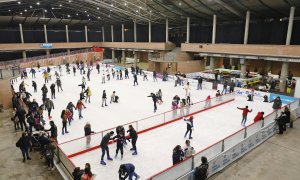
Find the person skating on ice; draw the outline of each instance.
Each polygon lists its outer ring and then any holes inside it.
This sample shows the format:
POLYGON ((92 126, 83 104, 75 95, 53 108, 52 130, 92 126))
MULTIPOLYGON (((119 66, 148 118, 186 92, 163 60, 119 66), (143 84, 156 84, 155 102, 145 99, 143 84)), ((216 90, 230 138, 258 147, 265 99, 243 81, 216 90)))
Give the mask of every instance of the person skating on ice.
POLYGON ((153 81, 156 82, 157 82, 157 75, 156 71, 153 71, 153 81))
POLYGON ((205 108, 210 108, 211 106, 211 97, 212 96, 208 95, 205 101, 204 109, 205 108))
POLYGON ((259 121, 264 120, 264 119, 263 115, 264 117, 264 112, 258 112, 254 119, 254 123, 258 122, 259 121))
POLYGON ((103 74, 102 77, 102 82, 100 83, 104 84, 105 82, 105 74, 103 74))
POLYGON ((129 79, 129 74, 128 76, 129 73, 127 68, 125 68, 125 79, 129 79))
POLYGON ((84 131, 86 139, 86 147, 90 147, 91 138, 91 134, 95 132, 91 130, 91 125, 88 121, 84 127, 84 131))
POLYGON ((105 165, 107 164, 105 163, 104 158, 105 154, 107 154, 107 160, 111 161, 114 160, 110 157, 109 153, 109 149, 108 144, 110 140, 114 140, 113 139, 112 137, 114 133, 115 132, 111 131, 105 135, 101 141, 100 145, 102 152, 102 154, 100 164, 105 165))
POLYGON ((192 133, 193 129, 192 131, 193 125, 193 121, 194 117, 192 116, 188 117, 190 118, 184 118, 185 123, 186 121, 187 129, 184 137, 185 139, 188 133, 189 133, 189 139, 192 139, 192 133))
POLYGON ((58 91, 59 93, 60 90, 63 91, 62 87, 62 83, 60 78, 57 78, 56 82, 58 91))
POLYGON ((247 120, 247 116, 249 112, 252 112, 252 108, 250 111, 248 108, 248 106, 244 107, 246 108, 240 108, 238 107, 236 108, 243 111, 242 115, 242 119, 241 124, 243 126, 245 126, 247 120))
POLYGON ((134 151, 132 154, 132 155, 136 155, 138 154, 137 151, 136 144, 138 136, 136 131, 131 124, 130 126, 129 124, 129 130, 127 130, 127 133, 129 133, 129 137, 127 139, 129 142, 131 138, 132 148, 129 150, 134 151))
POLYGON ((85 90, 85 83, 82 82, 82 83, 77 86, 80 86, 81 87, 81 91, 84 92, 85 90))
POLYGON ((64 133, 69 133, 67 130, 67 125, 68 119, 65 108, 64 111, 63 109, 61 113, 62 125, 62 135, 64 135, 64 133))
POLYGON ((76 110, 76 108, 72 102, 69 102, 66 108, 67 109, 71 112, 71 120, 73 120, 74 110, 75 108, 76 110))
POLYGON ((88 68, 87 73, 87 78, 89 82, 90 80, 90 76, 92 69, 90 68, 88 68))
POLYGON ((157 93, 156 92, 157 97, 160 102, 158 103, 163 103, 162 96, 162 92, 160 88, 157 93))
POLYGON ((85 102, 87 103, 87 100, 90 104, 90 98, 92 94, 92 92, 89 86, 85 91, 84 94, 85 92, 86 96, 85 102))
POLYGON ((32 78, 36 78, 35 73, 36 75, 36 72, 34 68, 31 68, 30 72, 28 72, 32 74, 32 78))
POLYGON ((154 105, 154 114, 157 110, 157 103, 156 105, 157 101, 157 96, 153 93, 152 93, 148 96, 146 97, 151 97, 153 101, 154 105))
POLYGON ((104 107, 104 105, 107 106, 107 102, 106 101, 107 97, 106 92, 107 91, 103 90, 102 97, 102 107, 104 107))
POLYGON ((117 157, 119 150, 121 154, 121 159, 123 159, 123 148, 125 140, 125 138, 124 134, 120 132, 121 133, 119 133, 112 139, 117 139, 117 142, 116 147, 117 145, 116 151, 115 158, 117 157))
POLYGON ((73 71, 74 77, 76 74, 76 68, 77 67, 73 66, 73 71))
POLYGON ((80 100, 84 100, 85 98, 84 92, 82 92, 84 91, 80 92, 80 97, 79 98, 80 100))
POLYGON ((60 76, 56 70, 54 75, 55 77, 56 78, 60 78, 60 76))
POLYGON ((83 118, 82 113, 82 109, 85 108, 86 108, 82 101, 81 100, 77 100, 79 101, 77 102, 75 110, 78 110, 79 119, 83 118))
POLYGON ((217 90, 216 95, 216 99, 217 101, 221 101, 222 100, 221 95, 219 90, 217 90))
POLYGON ((112 92, 110 103, 115 102, 116 92, 114 90, 113 93, 112 92))
POLYGON ((70 110, 66 108, 66 112, 65 113, 67 117, 67 119, 69 123, 70 126, 71 124, 72 119, 73 120, 72 116, 73 118, 73 115, 70 110))
POLYGON ((122 70, 118 71, 120 72, 120 80, 123 80, 123 74, 122 70))
POLYGON ((147 80, 148 82, 147 75, 144 71, 143 74, 143 81, 147 80))
POLYGON ((86 79, 84 75, 82 78, 82 84, 86 85, 86 79))
POLYGON ((118 173, 119 173, 119 180, 127 180, 125 179, 129 178, 129 180, 132 180, 133 179, 133 175, 136 179, 139 179, 140 177, 139 175, 135 173, 135 166, 133 164, 129 163, 125 164, 122 164, 120 165, 118 173))
POLYGON ((110 79, 110 74, 108 72, 107 77, 107 81, 111 80, 110 79))
POLYGON ((97 63, 96 68, 99 75, 100 73, 100 65, 101 64, 97 63))
POLYGON ((47 109, 48 113, 48 118, 51 119, 51 112, 53 108, 54 110, 54 105, 53 101, 48 98, 47 99, 44 104, 45 108, 46 111, 47 109))
POLYGON ((203 80, 201 76, 197 79, 198 83, 197 86, 197 90, 202 90, 202 84, 203 80))
POLYGON ((34 92, 37 92, 37 83, 34 81, 32 81, 32 87, 34 88, 34 92))
POLYGON ((113 80, 115 77, 115 72, 114 68, 111 69, 113 80))
POLYGON ((180 163, 182 160, 183 162, 184 157, 184 153, 181 146, 180 145, 176 145, 174 149, 173 150, 172 158, 173 164, 174 165, 180 163))
POLYGON ((134 82, 134 87, 136 83, 138 86, 137 75, 137 74, 133 74, 134 82))

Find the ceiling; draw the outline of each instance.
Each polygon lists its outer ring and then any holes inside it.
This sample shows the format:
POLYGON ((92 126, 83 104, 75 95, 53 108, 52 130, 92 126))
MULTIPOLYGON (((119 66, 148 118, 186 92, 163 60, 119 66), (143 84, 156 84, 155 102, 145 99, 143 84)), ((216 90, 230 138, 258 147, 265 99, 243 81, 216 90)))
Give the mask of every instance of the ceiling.
POLYGON ((233 21, 241 21, 245 19, 246 11, 251 11, 251 19, 263 20, 270 19, 280 19, 288 17, 291 5, 296 7, 295 16, 300 16, 300 0, 0 0, 0 25, 12 25, 22 23, 29 26, 44 24, 51 26, 63 25, 68 24, 71 26, 78 26, 96 24, 115 24, 126 23, 135 21, 140 24, 146 24, 150 21, 153 23, 164 24, 167 17, 170 25, 179 25, 186 24, 186 18, 190 17, 192 22, 212 22, 212 14, 217 14, 218 22, 233 21))

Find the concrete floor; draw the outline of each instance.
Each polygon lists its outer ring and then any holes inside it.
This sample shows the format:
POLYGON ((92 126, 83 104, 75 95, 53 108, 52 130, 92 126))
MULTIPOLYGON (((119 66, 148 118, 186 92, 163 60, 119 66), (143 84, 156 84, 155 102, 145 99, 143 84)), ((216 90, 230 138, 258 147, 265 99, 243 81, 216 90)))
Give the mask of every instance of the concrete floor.
POLYGON ((277 134, 269 139, 264 143, 250 152, 245 156, 228 167, 223 170, 223 172, 219 173, 209 179, 218 180, 300 180, 300 124, 299 119, 294 124, 294 129, 287 128, 287 131, 282 135, 277 134))
POLYGON ((10 110, 0 113, 0 180, 63 180, 57 170, 52 171, 48 169, 45 160, 40 160, 39 158, 40 156, 38 152, 31 152, 30 155, 33 160, 27 161, 24 164, 22 161, 22 157, 20 149, 15 146, 17 141, 21 135, 21 131, 15 132, 13 124, 10 120, 11 112, 10 110))
MULTIPOLYGON (((299 180, 300 174, 300 121, 298 120, 294 125, 293 129, 288 128, 286 133, 282 135, 275 135, 260 146, 253 150, 245 156, 228 167, 219 173, 210 178, 214 180, 299 180)), ((52 171, 47 169, 47 167, 44 161, 39 159, 40 156, 38 152, 34 152, 30 153, 32 160, 25 163, 22 162, 22 156, 20 150, 14 145, 21 135, 21 131, 15 132, 13 124, 10 120, 10 110, 4 112, 0 113, 0 179, 11 180, 62 180, 62 179, 57 170, 52 171)))

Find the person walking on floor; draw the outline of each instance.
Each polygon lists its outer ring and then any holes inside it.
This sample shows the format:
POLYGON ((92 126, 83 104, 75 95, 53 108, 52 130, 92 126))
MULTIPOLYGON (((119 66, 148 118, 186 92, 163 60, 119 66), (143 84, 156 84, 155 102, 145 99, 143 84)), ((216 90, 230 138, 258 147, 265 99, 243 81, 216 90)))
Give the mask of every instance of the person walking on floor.
POLYGON ((129 137, 127 138, 128 140, 131 139, 132 147, 130 150, 135 152, 132 153, 132 155, 137 155, 137 151, 136 144, 138 136, 136 131, 131 124, 130 126, 129 124, 129 130, 126 132, 129 133, 129 137))
POLYGON ((19 106, 17 109, 15 116, 13 119, 15 120, 17 117, 19 120, 19 121, 21 128, 22 131, 26 130, 27 132, 28 128, 25 121, 26 112, 22 106, 19 106))
POLYGON ((189 139, 193 139, 192 138, 191 134, 192 136, 193 121, 194 117, 192 116, 188 117, 190 118, 184 118, 185 123, 186 121, 187 127, 187 128, 184 138, 186 137, 189 132, 189 139))
POLYGON ((242 115, 242 119, 241 124, 243 126, 245 126, 247 120, 247 116, 249 112, 252 112, 252 108, 250 111, 248 108, 248 106, 244 107, 246 108, 240 108, 238 107, 236 108, 243 111, 242 115))
POLYGON ((30 142, 27 132, 23 132, 22 135, 22 137, 17 141, 16 146, 21 150, 23 158, 23 162, 24 162, 27 160, 25 159, 30 160, 32 159, 29 157, 29 153, 28 151, 30 146, 30 142))
POLYGON ((122 164, 120 165, 118 173, 119 173, 119 179, 122 180, 127 180, 125 179, 129 178, 129 180, 133 180, 133 176, 137 179, 141 178, 140 177, 139 175, 135 173, 135 166, 133 164, 129 163, 125 164, 122 164))
POLYGON ((110 157, 109 153, 109 149, 108 144, 110 140, 114 140, 110 137, 112 137, 114 133, 115 132, 111 131, 105 135, 102 140, 100 144, 100 145, 102 152, 101 160, 100 164, 105 165, 106 165, 105 161, 104 160, 105 152, 107 155, 107 159, 110 161, 114 160, 110 157))
POLYGON ((194 179, 197 180, 206 180, 208 176, 208 169, 209 167, 207 158, 204 156, 202 156, 201 159, 201 165, 195 168, 194 173, 194 179))

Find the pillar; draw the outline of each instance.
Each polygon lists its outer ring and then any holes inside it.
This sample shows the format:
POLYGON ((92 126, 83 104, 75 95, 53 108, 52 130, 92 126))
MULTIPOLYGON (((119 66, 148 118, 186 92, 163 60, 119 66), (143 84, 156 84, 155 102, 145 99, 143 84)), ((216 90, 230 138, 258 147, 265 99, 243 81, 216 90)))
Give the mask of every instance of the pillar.
POLYGON ((166 20, 166 42, 170 41, 169 40, 169 23, 167 18, 166 20))
POLYGON ((135 68, 137 65, 137 51, 134 51, 134 58, 135 62, 134 60, 135 64, 135 68))
MULTIPOLYGON (((216 34, 216 28, 217 16, 215 15, 213 15, 213 22, 212 37, 212 44, 215 44, 216 34)), ((210 57, 210 70, 214 70, 215 68, 216 62, 214 61, 216 61, 215 57, 210 57)))
MULTIPOLYGON (((113 25, 111 25, 111 37, 113 43, 114 41, 114 32, 113 25)), ((116 50, 112 49, 112 61, 114 64, 115 60, 115 51, 116 50)))
POLYGON ((104 43, 105 41, 105 30, 103 26, 102 28, 102 39, 104 43))
MULTIPOLYGON (((45 24, 44 25, 44 33, 45 39, 45 43, 48 43, 47 30, 47 28, 45 24)), ((47 58, 50 54, 50 49, 47 49, 46 52, 47 58)))
MULTIPOLYGON (((286 87, 286 83, 289 71, 289 62, 283 62, 282 65, 280 79, 280 85, 279 83, 280 92, 285 92, 286 87)), ((294 19, 295 7, 291 7, 290 12, 288 27, 286 39, 286 45, 290 45, 290 42, 292 34, 293 23, 294 19)))
POLYGON ((267 61, 266 72, 269 73, 271 71, 272 67, 272 61, 267 61))
MULTIPOLYGON (((244 35, 244 44, 247 44, 248 42, 249 27, 250 19, 250 11, 247 11, 246 14, 245 26, 244 35)), ((240 63, 241 73, 240 77, 243 78, 247 77, 246 76, 246 59, 240 59, 240 63)))
MULTIPOLYGON (((122 42, 125 42, 125 36, 124 35, 125 31, 124 24, 122 24, 122 42)), ((126 57, 125 56, 125 50, 122 50, 122 59, 125 64, 126 57)))
POLYGON ((190 19, 191 18, 187 17, 187 30, 186 39, 186 43, 189 43, 190 41, 190 19))
MULTIPOLYGON (((65 25, 66 33, 66 42, 69 43, 69 36, 68 29, 68 25, 65 25)), ((70 49, 67 49, 67 54, 70 55, 70 49)))
POLYGON ((149 32, 148 37, 149 35, 149 42, 150 44, 152 40, 151 39, 151 21, 149 19, 149 30, 148 30, 149 32))
MULTIPOLYGON (((24 44, 24 40, 23 31, 22 24, 19 24, 19 28, 20 32, 21 43, 24 44)), ((26 52, 27 51, 22 51, 22 56, 25 61, 27 57, 26 52)))
MULTIPOLYGON (((134 42, 137 42, 137 34, 136 21, 134 21, 134 42)), ((136 68, 137 65, 137 53, 138 52, 134 51, 133 50, 134 56, 135 61, 134 62, 136 68)))
POLYGON ((86 25, 85 27, 85 39, 87 43, 88 41, 88 30, 86 25))

